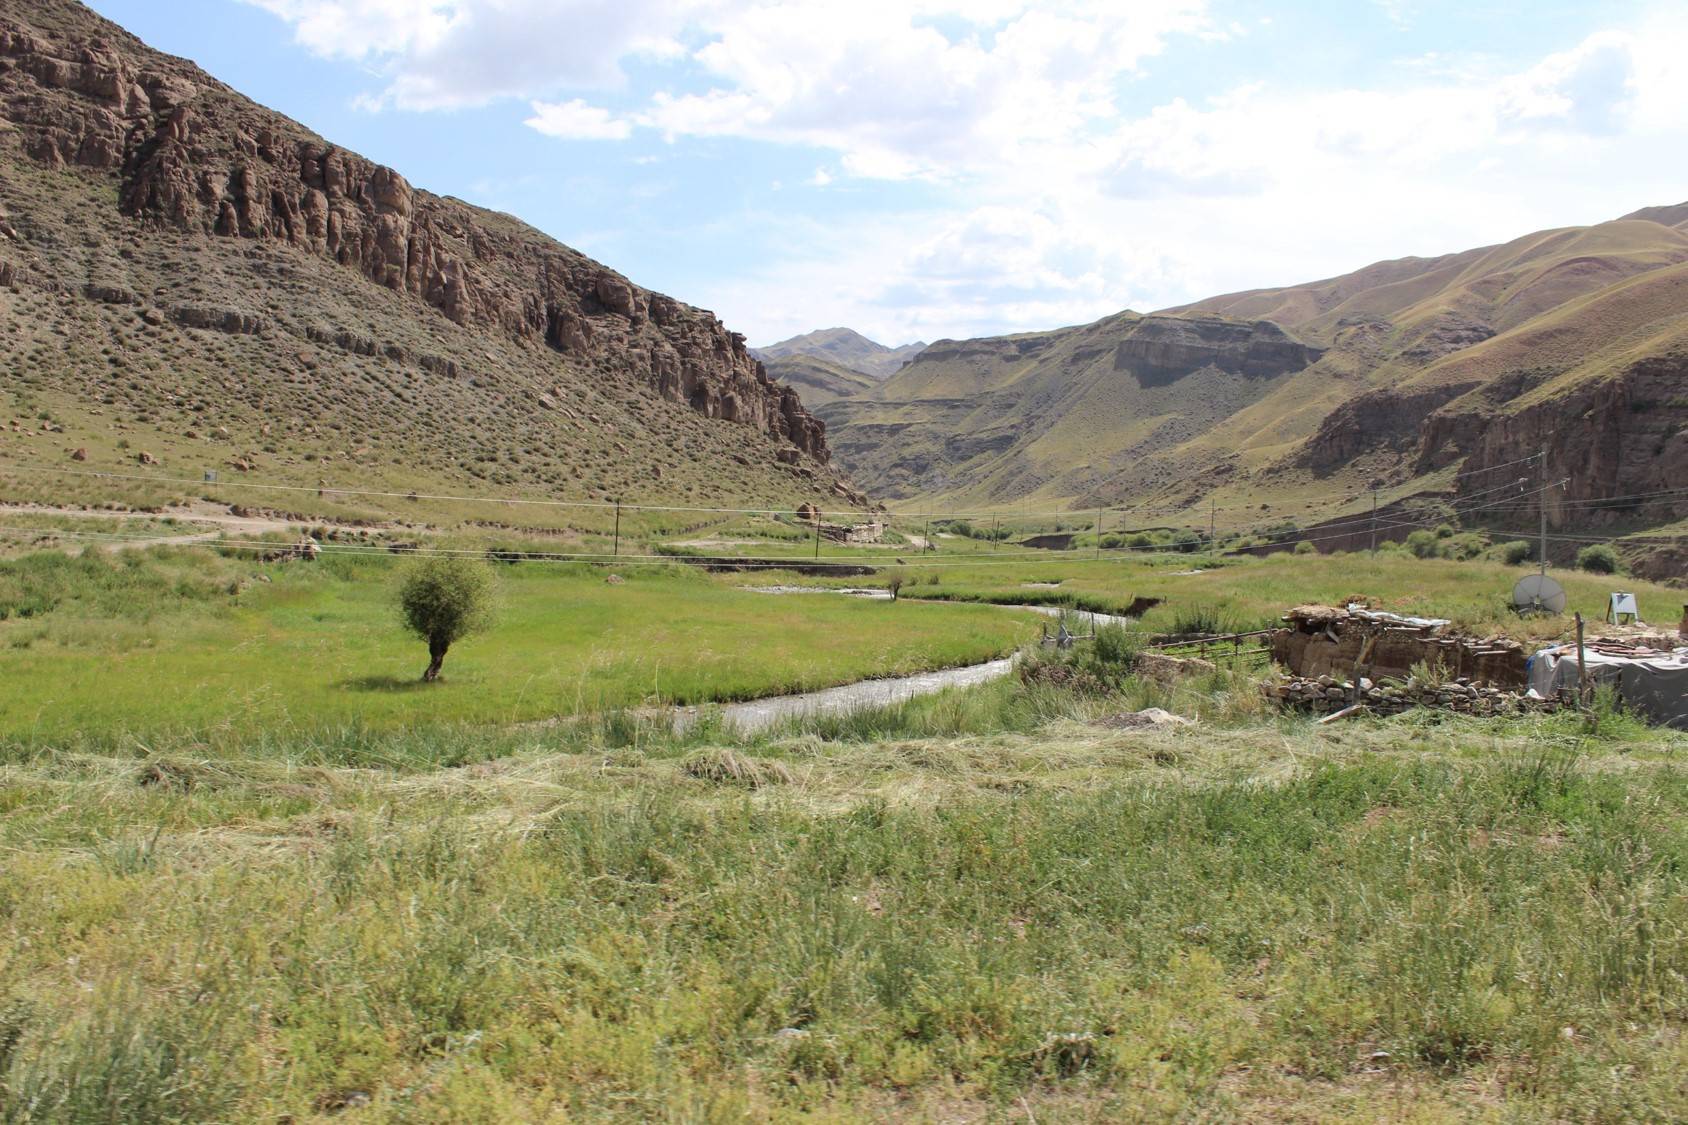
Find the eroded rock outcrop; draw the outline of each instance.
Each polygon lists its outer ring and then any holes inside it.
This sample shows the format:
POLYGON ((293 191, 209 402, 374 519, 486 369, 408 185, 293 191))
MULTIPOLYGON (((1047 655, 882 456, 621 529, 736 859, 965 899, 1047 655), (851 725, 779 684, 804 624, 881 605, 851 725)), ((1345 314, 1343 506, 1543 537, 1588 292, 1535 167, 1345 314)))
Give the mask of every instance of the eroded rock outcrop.
MULTIPOLYGON (((1688 465, 1688 399, 1681 391, 1688 382, 1688 354, 1651 356, 1631 363, 1613 378, 1579 384, 1564 393, 1495 408, 1484 401, 1457 400, 1423 419, 1418 470, 1424 471, 1463 455, 1465 489, 1474 493, 1506 478, 1500 470, 1547 450, 1546 479, 1566 483, 1545 493, 1549 526, 1558 528, 1572 522, 1581 527, 1603 527, 1614 523, 1668 519, 1683 507, 1679 494, 1688 465)), ((1528 527, 1535 516, 1536 495, 1532 490, 1517 502, 1525 511, 1511 515, 1517 526, 1528 527)), ((1533 466, 1526 475, 1542 476, 1533 466)))
MULTIPOLYGON (((81 167, 113 176, 118 209, 135 221, 205 238, 262 240, 327 258, 381 286, 410 295, 461 326, 493 329, 552 347, 569 363, 635 380, 708 416, 757 428, 822 462, 828 459, 824 425, 805 410, 796 394, 771 382, 744 344, 711 314, 649 291, 522 224, 414 188, 399 173, 329 144, 290 120, 251 102, 185 61, 158 54, 65 0, 44 0, 40 4, 0 8, 0 116, 14 128, 23 151, 43 165, 81 167)), ((211 322, 226 331, 256 331, 262 324, 198 310, 177 310, 181 323, 211 322)))
POLYGON ((1164 386, 1207 367, 1252 378, 1269 378, 1301 370, 1317 359, 1321 351, 1300 342, 1271 322, 1153 315, 1142 318, 1115 348, 1114 368, 1132 372, 1143 386, 1164 386))

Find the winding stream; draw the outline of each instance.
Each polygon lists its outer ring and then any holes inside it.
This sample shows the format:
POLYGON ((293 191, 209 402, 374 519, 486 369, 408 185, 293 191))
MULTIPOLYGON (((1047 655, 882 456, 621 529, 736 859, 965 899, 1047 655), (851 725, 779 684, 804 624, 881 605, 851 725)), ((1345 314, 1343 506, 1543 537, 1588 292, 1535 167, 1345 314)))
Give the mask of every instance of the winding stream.
MULTIPOLYGON (((821 715, 844 714, 860 709, 888 706, 951 688, 975 686, 1011 675, 1016 657, 1008 657, 968 666, 884 679, 871 679, 811 692, 772 697, 708 708, 722 714, 725 724, 742 734, 756 734, 789 719, 821 715)), ((1097 626, 1134 623, 1130 617, 1050 606, 1006 605, 999 608, 1030 612, 1057 618, 1066 612, 1094 631, 1097 626)), ((745 590, 775 595, 830 594, 888 600, 889 594, 879 589, 836 589, 790 586, 741 587, 745 590)), ((697 723, 705 709, 694 706, 674 709, 675 730, 681 733, 697 723)))

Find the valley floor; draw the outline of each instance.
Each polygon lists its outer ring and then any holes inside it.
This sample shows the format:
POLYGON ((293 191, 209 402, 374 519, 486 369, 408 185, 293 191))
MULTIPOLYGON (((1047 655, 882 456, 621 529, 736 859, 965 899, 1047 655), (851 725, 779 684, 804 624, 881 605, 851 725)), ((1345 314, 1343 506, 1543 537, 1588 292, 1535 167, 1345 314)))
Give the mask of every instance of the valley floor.
MULTIPOLYGON (((1481 719, 1424 711, 1322 727, 1273 710, 1250 675, 1224 669, 1163 686, 1129 673, 1140 636, 1117 630, 1067 655, 1032 649, 1007 678, 875 709, 792 717, 751 735, 729 728, 715 702, 986 659, 1025 644, 1046 618, 971 601, 1045 600, 1116 608, 1147 592, 1163 598, 1143 628, 1259 621, 1272 607, 1357 593, 1498 625, 1514 567, 1409 559, 1147 557, 1056 570, 1037 560, 968 560, 850 580, 874 587, 904 577, 903 599, 774 595, 740 587, 806 579, 641 566, 528 563, 499 568, 501 625, 449 655, 443 685, 414 688, 421 652, 393 619, 394 555, 327 554, 316 563, 260 563, 196 547, 0 561, 0 1120, 1027 1120, 1672 1120, 1688 1116, 1688 736, 1645 727, 1601 699, 1596 714, 1481 719), (1195 720, 1193 726, 1139 730, 1120 718, 1152 706, 1195 720), (683 732, 652 703, 706 703, 683 732)), ((1568 582, 1580 609, 1610 580, 1568 582)))

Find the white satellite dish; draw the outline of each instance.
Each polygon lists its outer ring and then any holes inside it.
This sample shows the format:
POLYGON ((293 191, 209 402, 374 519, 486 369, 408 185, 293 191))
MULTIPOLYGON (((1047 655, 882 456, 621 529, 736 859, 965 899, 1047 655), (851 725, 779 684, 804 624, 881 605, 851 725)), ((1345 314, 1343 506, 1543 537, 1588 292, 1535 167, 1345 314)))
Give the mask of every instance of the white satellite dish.
POLYGON ((1539 613, 1562 614, 1566 606, 1567 599, 1564 589, 1556 580, 1541 574, 1533 574, 1525 577, 1516 584, 1512 593, 1512 604, 1519 613, 1539 613))

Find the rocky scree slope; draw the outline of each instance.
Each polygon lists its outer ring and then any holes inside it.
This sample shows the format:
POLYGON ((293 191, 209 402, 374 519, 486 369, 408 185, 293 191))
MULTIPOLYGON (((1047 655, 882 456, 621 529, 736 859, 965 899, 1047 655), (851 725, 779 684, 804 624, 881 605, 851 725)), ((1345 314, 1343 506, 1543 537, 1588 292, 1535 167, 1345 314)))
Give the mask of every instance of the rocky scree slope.
MULTIPOLYGON (((302 461, 353 461, 384 478, 463 476, 596 496, 768 499, 815 495, 863 500, 830 467, 824 426, 710 314, 652 292, 511 218, 413 188, 400 173, 333 146, 289 119, 253 103, 185 61, 158 53, 72 0, 0 0, 0 298, 12 323, 0 344, 17 362, 13 409, 53 416, 59 444, 102 452, 148 440, 160 449, 150 458, 316 473, 302 461)), ((41 456, 41 442, 10 451, 41 456)))

